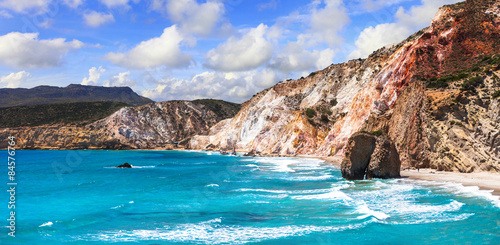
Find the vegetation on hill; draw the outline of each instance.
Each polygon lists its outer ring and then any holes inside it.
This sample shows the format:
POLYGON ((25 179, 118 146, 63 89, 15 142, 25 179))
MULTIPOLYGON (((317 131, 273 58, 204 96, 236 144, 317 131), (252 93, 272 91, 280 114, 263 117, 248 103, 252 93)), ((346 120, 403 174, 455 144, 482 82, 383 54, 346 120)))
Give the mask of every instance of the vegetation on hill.
POLYGON ((228 118, 233 117, 238 113, 241 108, 241 104, 233 103, 221 100, 209 99, 198 99, 200 100, 196 100, 192 101, 193 103, 201 105, 204 105, 207 109, 212 111, 217 114, 218 117, 224 119, 228 118))
POLYGON ((26 126, 34 126, 60 124, 65 124, 82 125, 93 122, 106 117, 123 107, 130 106, 129 104, 118 102, 78 102, 76 103, 48 104, 44 105, 17 106, 15 107, 0 107, 0 128, 8 128, 26 126))
POLYGON ((66 87, 38 86, 30 89, 22 88, 6 88, 0 89, 0 107, 6 107, 30 105, 67 103, 82 102, 89 102, 108 101, 125 103, 136 106, 150 103, 154 101, 136 94, 130 87, 110 87, 88 86, 72 84, 66 87))

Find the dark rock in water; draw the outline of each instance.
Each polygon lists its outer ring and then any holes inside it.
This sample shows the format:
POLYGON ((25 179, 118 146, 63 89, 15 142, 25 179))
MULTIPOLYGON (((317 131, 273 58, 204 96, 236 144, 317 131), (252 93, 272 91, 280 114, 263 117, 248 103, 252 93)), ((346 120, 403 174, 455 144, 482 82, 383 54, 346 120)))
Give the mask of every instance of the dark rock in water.
POLYGON ((124 164, 117 166, 117 168, 132 168, 132 166, 128 163, 124 163, 124 164))
POLYGON ((255 150, 254 152, 253 150, 249 152, 244 154, 243 156, 254 157, 256 156, 255 150))
POLYGON ((371 156, 371 159, 366 172, 366 179, 379 178, 385 179, 388 178, 400 178, 400 171, 401 163, 400 159, 399 154, 396 149, 395 145, 392 141, 388 136, 382 136, 377 138, 376 146, 371 156))
POLYGON ((371 156, 375 148, 376 142, 376 136, 366 133, 356 133, 350 137, 346 149, 345 157, 342 162, 341 167, 342 176, 346 179, 351 180, 363 180, 368 166, 370 162, 371 156))
POLYGON ((351 180, 361 180, 365 178, 365 174, 367 179, 378 178, 396 178, 400 177, 400 169, 401 163, 399 155, 393 142, 389 137, 384 135, 378 136, 362 132, 354 134, 349 138, 345 157, 342 162, 341 167, 342 176, 346 179, 351 180))

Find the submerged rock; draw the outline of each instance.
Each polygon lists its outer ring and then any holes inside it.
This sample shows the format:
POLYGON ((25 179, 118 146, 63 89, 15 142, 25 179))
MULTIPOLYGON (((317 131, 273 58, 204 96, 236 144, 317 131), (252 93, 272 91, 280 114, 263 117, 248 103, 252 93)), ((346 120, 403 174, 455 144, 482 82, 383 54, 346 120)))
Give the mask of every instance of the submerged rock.
POLYGON ((117 166, 117 168, 132 168, 132 166, 128 163, 124 163, 124 164, 117 166))
POLYGON ((379 178, 396 178, 400 177, 400 169, 401 163, 399 155, 393 142, 389 137, 384 135, 380 136, 376 136, 368 133, 360 132, 354 134, 349 138, 345 157, 342 162, 341 167, 342 176, 346 179, 351 180, 360 180, 364 179, 366 174, 366 179, 379 178))

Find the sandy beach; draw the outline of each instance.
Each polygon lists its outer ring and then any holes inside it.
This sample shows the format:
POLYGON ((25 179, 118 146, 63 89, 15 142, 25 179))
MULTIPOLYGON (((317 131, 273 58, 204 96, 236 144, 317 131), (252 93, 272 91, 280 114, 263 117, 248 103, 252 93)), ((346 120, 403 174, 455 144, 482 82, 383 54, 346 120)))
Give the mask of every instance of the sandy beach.
POLYGON ((483 172, 471 173, 446 172, 442 171, 438 171, 431 169, 420 169, 419 171, 415 170, 407 170, 401 171, 402 178, 406 178, 422 180, 452 182, 459 183, 465 186, 478 186, 482 190, 493 190, 492 194, 496 196, 500 196, 500 174, 498 173, 483 172))
MULTIPOLYGON (((476 186, 483 190, 494 191, 491 193, 495 196, 500 197, 500 173, 481 172, 469 173, 449 172, 441 171, 437 171, 433 169, 420 169, 419 171, 415 170, 401 170, 401 178, 407 178, 411 179, 433 181, 446 182, 450 182, 459 183, 465 186, 476 186)), ((339 167, 341 163, 342 159, 341 157, 318 157, 321 159, 331 163, 339 167)))

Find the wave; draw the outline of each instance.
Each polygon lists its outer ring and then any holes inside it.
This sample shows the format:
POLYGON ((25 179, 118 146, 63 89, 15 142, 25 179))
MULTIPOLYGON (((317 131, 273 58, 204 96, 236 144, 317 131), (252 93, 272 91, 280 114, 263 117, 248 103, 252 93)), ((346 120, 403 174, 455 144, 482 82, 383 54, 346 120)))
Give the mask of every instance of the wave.
POLYGON ((52 226, 53 224, 53 222, 49 221, 45 223, 44 223, 38 227, 52 226))
POLYGON ((374 221, 371 220, 360 223, 341 226, 323 226, 307 225, 301 226, 293 225, 274 227, 255 227, 231 225, 223 225, 220 219, 213 219, 211 220, 193 224, 185 224, 174 226, 169 226, 153 230, 147 230, 113 231, 96 234, 91 234, 79 237, 78 240, 109 242, 129 242, 149 240, 158 240, 174 242, 191 243, 218 244, 239 244, 250 243, 283 238, 307 235, 313 233, 334 232, 359 229, 374 221))

